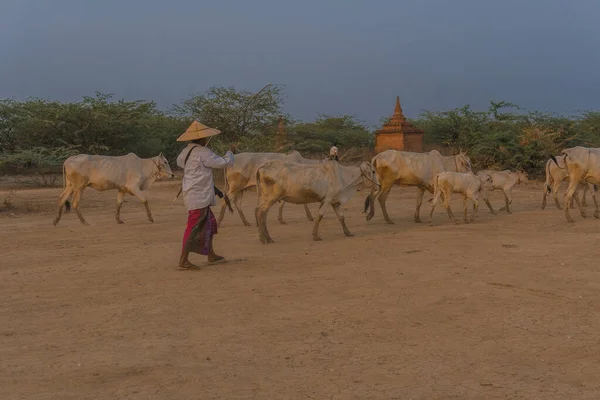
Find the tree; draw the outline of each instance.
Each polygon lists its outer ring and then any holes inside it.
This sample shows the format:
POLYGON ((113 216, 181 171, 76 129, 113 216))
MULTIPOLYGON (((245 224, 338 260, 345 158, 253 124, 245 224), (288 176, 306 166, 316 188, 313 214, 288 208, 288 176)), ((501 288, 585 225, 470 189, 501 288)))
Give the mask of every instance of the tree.
POLYGON ((172 112, 176 115, 190 120, 197 119, 206 125, 220 130, 222 134, 217 137, 218 141, 231 143, 240 141, 244 138, 273 134, 278 121, 281 117, 290 118, 282 112, 283 98, 283 90, 281 86, 272 85, 257 94, 244 90, 239 91, 231 87, 212 87, 203 93, 194 95, 179 105, 174 106, 172 112))
POLYGON ((343 148, 347 149, 354 148, 369 148, 373 146, 374 136, 366 127, 363 122, 358 120, 354 115, 345 115, 333 116, 320 114, 314 122, 308 123, 298 123, 293 128, 294 133, 291 135, 291 139, 293 148, 301 152, 318 153, 327 153, 332 145, 336 143, 343 148))

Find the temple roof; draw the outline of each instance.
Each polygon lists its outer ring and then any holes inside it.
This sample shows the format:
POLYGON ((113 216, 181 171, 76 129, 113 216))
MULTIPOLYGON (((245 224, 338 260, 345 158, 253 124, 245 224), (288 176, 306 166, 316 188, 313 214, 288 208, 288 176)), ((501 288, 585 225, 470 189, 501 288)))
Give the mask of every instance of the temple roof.
POLYGON ((404 117, 400 103, 399 96, 397 96, 393 115, 390 118, 388 122, 383 125, 381 129, 376 132, 376 134, 422 134, 425 132, 420 129, 415 127, 409 122, 404 117))

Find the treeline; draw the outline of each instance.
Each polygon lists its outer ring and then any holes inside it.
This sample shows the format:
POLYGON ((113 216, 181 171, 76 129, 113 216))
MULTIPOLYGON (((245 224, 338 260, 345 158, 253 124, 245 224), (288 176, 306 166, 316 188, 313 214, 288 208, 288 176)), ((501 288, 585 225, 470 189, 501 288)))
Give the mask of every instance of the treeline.
MULTIPOLYGON (((223 152, 234 141, 239 151, 283 151, 295 149, 306 155, 323 158, 335 141, 348 156, 347 160, 374 155, 374 131, 353 116, 320 116, 313 122, 296 121, 282 110, 284 92, 280 86, 271 86, 257 95, 232 88, 214 87, 165 111, 158 109, 153 101, 134 101, 114 100, 111 95, 99 93, 76 102, 63 102, 34 98, 23 101, 0 99, 0 171, 4 173, 45 175, 59 173, 63 161, 69 156, 77 153, 119 155, 132 152, 142 157, 150 157, 162 152, 172 161, 184 145, 174 141, 195 118, 222 131, 211 143, 217 152, 223 152), (284 144, 277 140, 277 124, 283 118, 288 129, 284 144)), ((425 142, 428 148, 437 148, 447 153, 466 150, 477 167, 506 168, 523 168, 532 175, 541 175, 546 160, 563 148, 575 145, 600 146, 600 112, 591 111, 572 117, 524 111, 511 103, 492 103, 487 111, 474 111, 469 106, 442 112, 425 112, 413 123, 425 130, 425 142)), ((44 178, 42 184, 55 182, 44 178)))

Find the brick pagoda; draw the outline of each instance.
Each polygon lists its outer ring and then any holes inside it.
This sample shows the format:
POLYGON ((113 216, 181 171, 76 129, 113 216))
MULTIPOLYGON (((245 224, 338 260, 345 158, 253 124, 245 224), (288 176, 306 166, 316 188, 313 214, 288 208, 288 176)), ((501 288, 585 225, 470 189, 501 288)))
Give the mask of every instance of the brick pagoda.
POLYGON ((376 131, 375 150, 378 153, 390 149, 414 152, 423 152, 422 148, 424 131, 413 126, 410 122, 406 121, 401 108, 399 97, 397 97, 394 113, 388 122, 384 124, 380 130, 376 131))

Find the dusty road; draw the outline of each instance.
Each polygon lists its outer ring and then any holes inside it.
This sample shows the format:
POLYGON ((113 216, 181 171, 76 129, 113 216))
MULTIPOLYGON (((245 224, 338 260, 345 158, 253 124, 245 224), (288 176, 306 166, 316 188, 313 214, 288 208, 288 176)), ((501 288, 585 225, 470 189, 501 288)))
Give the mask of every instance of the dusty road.
MULTIPOLYGON (((395 225, 384 224, 378 204, 374 220, 366 223, 360 209, 365 193, 360 193, 346 206, 347 224, 356 237, 346 239, 331 209, 321 225, 322 242, 311 241, 311 223, 306 220, 301 206, 287 205, 283 214, 289 225, 277 225, 275 209, 269 214, 269 227, 276 244, 260 245, 255 227, 243 227, 237 216, 228 214, 216 239, 216 249, 234 261, 196 271, 179 271, 176 266, 186 216, 181 201, 172 204, 177 182, 159 183, 148 192, 156 223, 147 222, 142 204, 129 197, 122 210, 123 226, 114 222, 115 193, 87 190, 81 208, 91 227, 82 226, 73 213, 65 215, 57 227, 51 226, 58 189, 19 191, 16 197, 38 212, 15 217, 0 213, 0 294, 0 399, 509 399, 600 399, 600 268, 598 264, 600 221, 590 218, 569 225, 554 205, 540 211, 540 185, 532 183, 515 190, 513 214, 492 216, 483 204, 475 224, 454 226, 440 206, 436 212, 434 227, 412 223, 415 189, 394 188, 387 204, 395 225)), ((244 198, 246 215, 251 216, 256 199, 252 193, 244 198)), ((453 199, 454 213, 459 214, 461 199, 453 199)), ((501 196, 496 194, 491 201, 498 207, 501 196)))

